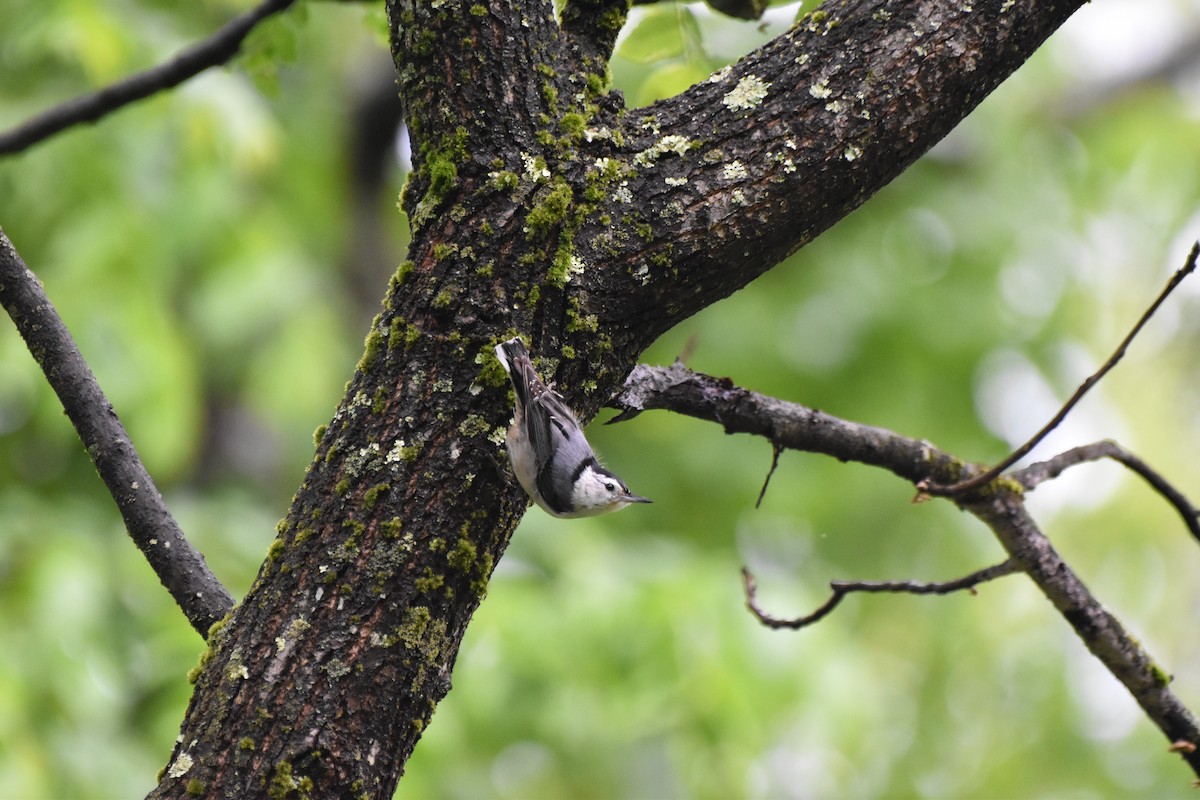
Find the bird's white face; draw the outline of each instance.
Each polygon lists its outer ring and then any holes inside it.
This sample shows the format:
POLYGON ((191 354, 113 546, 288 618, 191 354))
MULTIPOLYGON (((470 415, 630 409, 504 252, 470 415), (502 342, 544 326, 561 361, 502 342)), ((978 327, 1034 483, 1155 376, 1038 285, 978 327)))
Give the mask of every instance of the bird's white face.
POLYGON ((619 510, 632 503, 650 503, 649 499, 632 494, 619 478, 603 469, 597 470, 589 466, 584 469, 575 485, 572 496, 573 511, 570 516, 576 517, 597 515, 619 510))

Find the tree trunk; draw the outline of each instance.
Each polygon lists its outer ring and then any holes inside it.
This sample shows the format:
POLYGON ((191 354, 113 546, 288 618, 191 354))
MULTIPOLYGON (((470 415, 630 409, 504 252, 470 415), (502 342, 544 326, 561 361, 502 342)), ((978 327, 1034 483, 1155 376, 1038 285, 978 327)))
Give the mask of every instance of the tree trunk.
POLYGON ((502 451, 512 401, 492 345, 516 333, 525 337, 539 366, 586 421, 618 387, 639 353, 672 325, 743 286, 851 211, 942 138, 1083 3, 1022 1, 830 2, 772 42, 679 96, 633 111, 605 87, 606 57, 624 20, 625 1, 579 0, 565 8, 561 28, 548 2, 387 0, 394 54, 416 165, 401 202, 414 230, 409 259, 396 272, 340 408, 318 438, 316 456, 250 592, 227 620, 214 626, 177 745, 153 797, 389 797, 438 701, 446 694, 462 635, 527 504, 502 451))

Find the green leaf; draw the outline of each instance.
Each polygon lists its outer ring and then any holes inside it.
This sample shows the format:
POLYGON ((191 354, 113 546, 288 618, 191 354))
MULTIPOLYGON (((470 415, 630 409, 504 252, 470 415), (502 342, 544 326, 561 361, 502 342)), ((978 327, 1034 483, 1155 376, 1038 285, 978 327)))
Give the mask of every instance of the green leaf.
POLYGON ((649 64, 683 55, 688 44, 699 40, 699 29, 693 13, 684 6, 672 5, 654 8, 642 16, 619 46, 618 53, 621 57, 636 63, 649 64))
POLYGON ((296 63, 299 49, 298 32, 307 20, 307 8, 302 2, 285 14, 278 14, 262 22, 249 33, 243 43, 237 62, 262 92, 273 96, 278 94, 279 88, 278 81, 279 65, 296 63))
POLYGON ((707 78, 711 71, 703 61, 689 61, 668 63, 652 71, 638 89, 634 99, 636 105, 647 105, 658 100, 673 96, 685 90, 694 84, 707 78))

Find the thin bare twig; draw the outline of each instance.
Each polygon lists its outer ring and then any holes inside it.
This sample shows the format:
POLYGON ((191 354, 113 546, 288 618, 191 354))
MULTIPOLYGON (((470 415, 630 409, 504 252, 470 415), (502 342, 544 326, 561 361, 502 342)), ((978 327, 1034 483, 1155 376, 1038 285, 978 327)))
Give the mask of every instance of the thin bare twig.
POLYGON ((127 105, 166 89, 172 88, 206 69, 228 62, 238 51, 249 33, 261 20, 287 9, 295 0, 265 0, 259 6, 232 19, 211 36, 182 51, 170 60, 91 93, 68 100, 0 134, 0 156, 18 153, 76 124, 94 122, 127 105))
POLYGON ((58 397, 85 446, 97 470, 117 504, 129 534, 199 634, 206 636, 211 625, 226 615, 234 605, 230 594, 208 568, 201 554, 191 546, 167 508, 112 407, 37 278, 31 273, 5 234, 0 229, 0 304, 8 312, 58 397))
POLYGON ((742 572, 747 607, 764 626, 774 629, 790 629, 797 630, 817 622, 833 611, 848 594, 859 592, 872 593, 902 593, 922 595, 933 594, 942 595, 965 590, 975 594, 975 586, 1020 571, 1020 567, 1012 558, 1003 562, 948 582, 891 581, 887 582, 852 581, 832 581, 830 585, 832 593, 826 602, 808 615, 796 618, 783 618, 774 616, 763 610, 757 602, 757 587, 754 575, 744 566, 742 572))
POLYGON ((766 476, 755 504, 756 509, 760 508, 771 479, 778 466, 779 458, 784 448, 782 445, 772 440, 772 461, 768 472, 766 476))
POLYGON ((942 485, 924 481, 916 488, 928 494, 943 496, 959 495, 989 483, 1030 452, 1052 431, 1058 426, 1085 394, 1109 372, 1123 357, 1129 345, 1165 300, 1189 274, 1195 270, 1200 252, 1200 242, 1196 242, 1192 248, 1184 266, 1173 275, 1157 298, 1145 312, 1109 358, 1098 370, 1086 379, 1052 419, 1032 437, 995 466, 969 479, 951 485, 942 485))
POLYGON ((1139 475, 1175 508, 1194 538, 1200 541, 1200 512, 1186 497, 1161 475, 1139 458, 1111 440, 1106 440, 1074 448, 1059 454, 1046 461, 1035 463, 1010 475, 1029 491, 1044 481, 1053 479, 1070 467, 1104 458, 1115 460, 1139 475))

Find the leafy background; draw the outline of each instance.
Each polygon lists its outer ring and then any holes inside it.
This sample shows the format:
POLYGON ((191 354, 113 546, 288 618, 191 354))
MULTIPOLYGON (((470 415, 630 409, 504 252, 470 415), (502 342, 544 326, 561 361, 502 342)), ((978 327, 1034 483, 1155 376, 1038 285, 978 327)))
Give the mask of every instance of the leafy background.
MULTIPOLYGON (((589 432, 613 468, 657 503, 607 518, 563 523, 532 510, 520 528, 460 651, 453 687, 409 764, 397 796, 455 798, 1191 797, 1190 774, 1036 591, 1018 576, 949 598, 853 597, 821 625, 798 633, 765 631, 744 610, 738 568, 747 563, 760 578, 762 603, 780 615, 810 611, 833 578, 947 580, 1003 558, 985 530, 944 503, 910 504, 912 489, 876 471, 807 454, 785 454, 760 510, 753 504, 771 458, 767 444, 659 412, 589 432)), ((236 596, 248 587, 312 452, 311 432, 331 415, 407 235, 392 203, 405 175, 399 153, 380 193, 363 204, 349 159, 354 107, 388 74, 380 7, 312 2, 265 26, 232 68, 209 72, 178 89, 0 162, 1 224, 47 287, 188 533, 236 596)), ((1091 4, 928 157, 832 230, 758 282, 665 335, 644 357, 665 364, 697 337, 691 365, 767 393, 932 441, 962 456, 987 462, 1036 429, 1114 346, 1200 234, 1200 88, 1195 80, 1133 80, 1200 27, 1200 5, 1193 1, 1091 4)), ((0 797, 124 798, 147 792, 169 752, 190 691, 185 676, 203 647, 124 535, 117 513, 10 322, 0 322, 0 797)), ((1093 465, 1037 491, 1031 501, 1045 528, 1088 583, 1172 674, 1183 700, 1200 707, 1198 547, 1164 504, 1116 465, 1093 465)), ((0 126, 161 60, 250 4, 0 0, 0 126)), ((1198 496, 1200 284, 1188 284, 1163 310, 1113 374, 1039 454, 1114 436, 1198 496)), ((611 69, 632 107, 677 92, 786 28, 798 7, 773 7, 762 25, 717 18, 695 4, 638 8, 611 69)))

